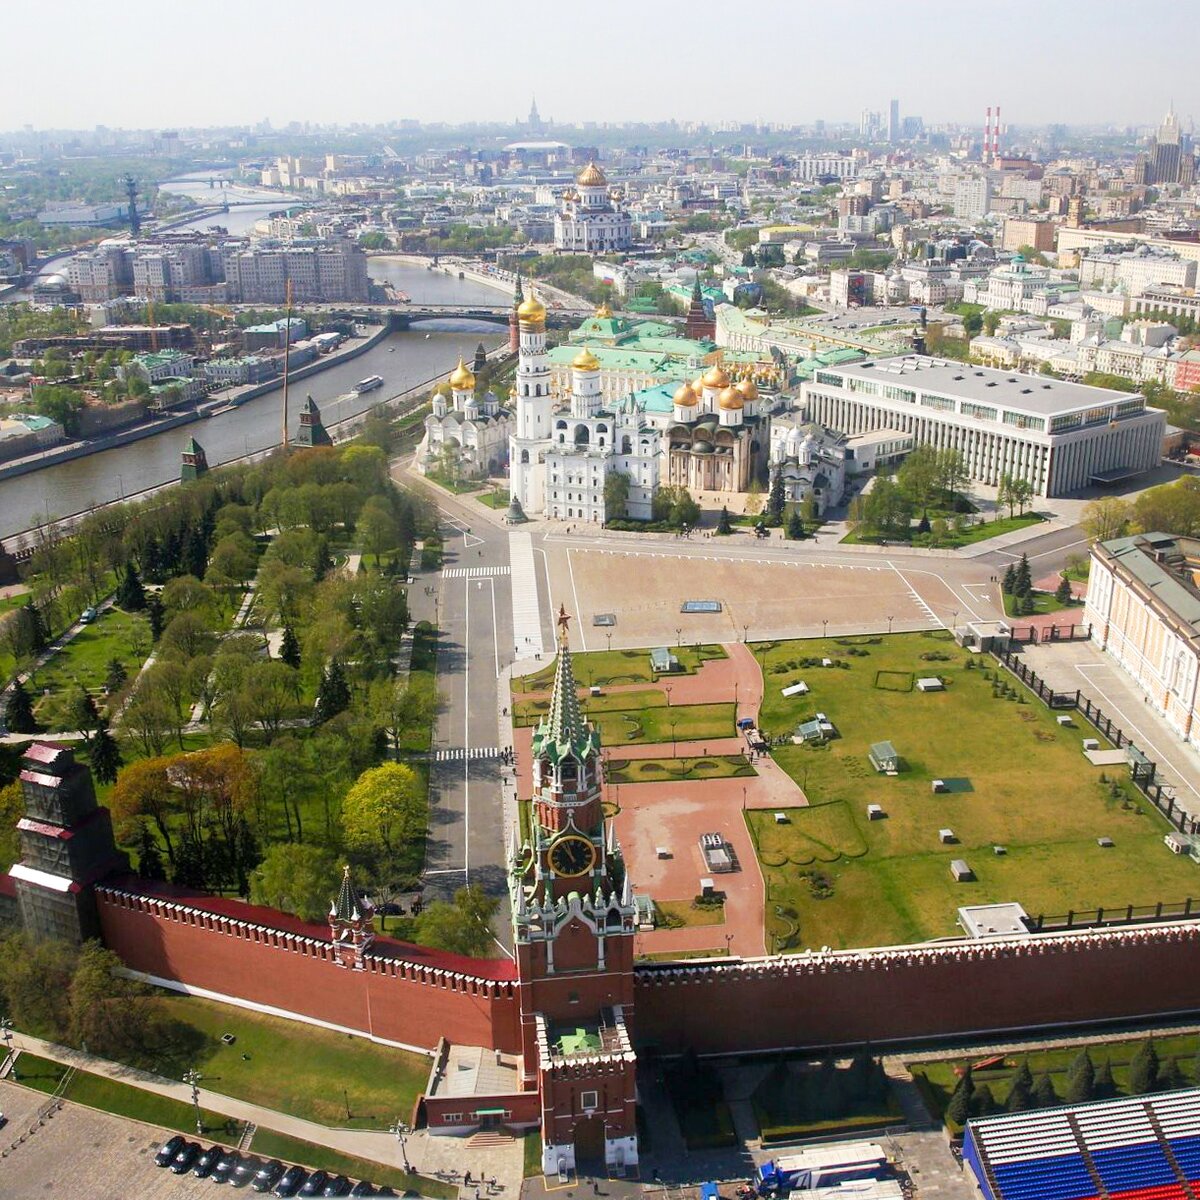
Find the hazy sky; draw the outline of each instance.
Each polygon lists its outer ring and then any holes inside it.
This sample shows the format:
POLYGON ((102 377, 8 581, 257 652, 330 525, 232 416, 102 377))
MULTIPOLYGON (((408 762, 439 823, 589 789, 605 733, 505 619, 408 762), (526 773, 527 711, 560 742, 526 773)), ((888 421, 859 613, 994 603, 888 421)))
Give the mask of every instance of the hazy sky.
POLYGON ((4 0, 0 5, 0 41, 9 48, 4 61, 0 128, 168 127, 291 121, 371 123, 402 118, 451 121, 524 117, 535 92, 542 115, 565 121, 682 120, 807 122, 817 118, 855 120, 863 107, 884 111, 891 96, 899 99, 902 114, 981 123, 985 104, 999 103, 1012 123, 1157 123, 1173 97, 1178 113, 1200 117, 1200 0, 1002 0, 989 4, 820 0, 589 0, 425 0, 282 0, 209 0, 195 4, 177 0, 4 0))

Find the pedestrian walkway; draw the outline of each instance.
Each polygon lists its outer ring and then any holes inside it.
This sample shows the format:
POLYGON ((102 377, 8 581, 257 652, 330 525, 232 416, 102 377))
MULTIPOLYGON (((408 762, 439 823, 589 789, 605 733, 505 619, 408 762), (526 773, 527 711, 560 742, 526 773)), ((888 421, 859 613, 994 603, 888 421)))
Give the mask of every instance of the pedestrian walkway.
POLYGON ((490 747, 452 748, 436 750, 433 756, 435 761, 458 761, 490 759, 500 757, 500 751, 497 746, 490 747))
POLYGON ((517 660, 539 656, 543 653, 542 624, 535 560, 531 533, 523 532, 509 532, 509 545, 512 581, 512 589, 514 655, 517 660))
POLYGON ((490 566, 486 567, 450 568, 443 570, 443 577, 448 578, 474 578, 506 576, 510 574, 510 568, 505 566, 490 566))

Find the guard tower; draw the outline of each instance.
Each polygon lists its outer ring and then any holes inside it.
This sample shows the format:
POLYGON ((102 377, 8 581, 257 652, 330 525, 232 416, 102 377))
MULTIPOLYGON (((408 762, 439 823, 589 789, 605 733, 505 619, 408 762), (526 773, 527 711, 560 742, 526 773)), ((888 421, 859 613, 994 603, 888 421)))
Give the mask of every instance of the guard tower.
POLYGON ((194 437, 189 439, 181 454, 181 466, 180 479, 182 483, 194 481, 208 472, 208 466, 205 451, 194 437))
POLYGON ((26 815, 18 821, 21 860, 9 870, 15 884, 23 927, 34 938, 57 938, 77 944, 101 935, 92 885, 107 875, 129 870, 128 857, 116 848, 109 810, 97 805, 90 770, 74 760, 73 750, 55 743, 35 742, 25 751, 20 778, 26 815))
POLYGON ((294 441, 295 445, 301 447, 332 446, 332 439, 322 422, 320 410, 311 395, 307 395, 300 412, 300 426, 294 441))
POLYGON ((350 877, 350 866, 346 865, 339 890, 331 906, 328 918, 338 965, 355 970, 364 970, 364 956, 371 947, 375 937, 373 924, 374 906, 359 894, 350 877))

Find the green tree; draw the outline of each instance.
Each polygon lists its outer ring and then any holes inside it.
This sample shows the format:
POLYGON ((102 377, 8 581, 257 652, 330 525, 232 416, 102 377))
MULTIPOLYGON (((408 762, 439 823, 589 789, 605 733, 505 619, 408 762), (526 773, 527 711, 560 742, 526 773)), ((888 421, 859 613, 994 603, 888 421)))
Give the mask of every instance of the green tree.
POLYGON ((95 732, 88 743, 87 754, 93 774, 98 781, 105 784, 115 783, 120 769, 123 764, 123 759, 118 743, 109 730, 108 721, 99 717, 95 732))
POLYGON ((1070 1104, 1086 1103, 1096 1098, 1096 1072, 1090 1055, 1085 1048, 1074 1059, 1069 1069, 1065 1101, 1070 1104))
POLYGON ((686 488, 680 487, 676 491, 676 495, 671 507, 670 520, 671 525, 678 529, 693 529, 700 522, 701 510, 686 488))
POLYGON ((964 1069, 947 1108, 946 1113, 947 1118, 960 1126, 966 1123, 970 1115, 972 1098, 975 1089, 972 1074, 972 1066, 968 1063, 964 1069))
POLYGON ((299 669, 302 660, 300 644, 293 627, 290 623, 285 623, 283 629, 279 652, 280 661, 294 669, 299 669))
POLYGON ((631 484, 630 476, 626 472, 618 471, 611 471, 604 478, 605 521, 625 519, 627 513, 627 507, 631 484))
POLYGON ((1158 1085, 1159 1059, 1154 1040, 1150 1037, 1141 1045, 1131 1061, 1129 1073, 1129 1090, 1131 1095, 1144 1095, 1154 1091, 1158 1085))
POLYGON ((1094 1094, 1095 1099, 1109 1099, 1115 1097, 1117 1091, 1113 1073, 1111 1058, 1107 1057, 1097 1072, 1095 1081, 1094 1094))
POLYGON ((34 715, 30 695, 20 678, 14 680, 9 696, 5 713, 5 721, 8 731, 14 733, 33 733, 37 731, 38 725, 34 715))
POLYGON ((423 910, 415 922, 415 931, 418 942, 454 953, 474 957, 484 957, 492 947, 493 935, 490 923, 499 906, 499 901, 483 892, 476 884, 456 890, 452 904, 437 900, 423 910))
POLYGON ((135 847, 137 851, 137 874, 144 879, 162 881, 166 879, 166 872, 158 842, 148 824, 144 821, 140 823, 135 847))
POLYGON ((798 508, 794 508, 788 520, 786 528, 786 535, 789 539, 796 540, 803 540, 807 535, 803 519, 798 508))
POLYGON ((1016 567, 1013 593, 1017 595, 1024 596, 1031 594, 1032 588, 1031 568, 1027 554, 1023 553, 1016 567))
POLYGON ((323 672, 318 691, 315 709, 315 724, 323 724, 348 708, 351 700, 350 690, 341 661, 334 656, 323 672))
POLYGON ((381 496, 371 496, 365 503, 355 523, 364 552, 373 555, 377 567, 379 564, 381 554, 396 547, 398 540, 398 531, 395 519, 386 502, 381 496))
POLYGON ((152 642, 157 643, 163 633, 165 622, 165 612, 161 600, 157 594, 152 594, 147 601, 147 614, 152 642))
POLYGON ((1105 542, 1121 536, 1125 533, 1132 513, 1129 503, 1119 496, 1105 496, 1088 502, 1082 509, 1080 524, 1087 538, 1093 542, 1105 542))
POLYGON ((1065 606, 1069 604, 1072 598, 1072 593, 1071 582, 1064 573, 1060 579, 1055 591, 1055 598, 1058 603, 1065 606))
POLYGON ((1014 564, 1009 563, 1006 568, 1002 578, 1002 592, 1010 595, 1014 593, 1016 585, 1016 569, 1014 564))
POLYGON ((341 820, 345 842, 352 849, 369 852, 381 846, 389 854, 403 846, 421 841, 426 833, 426 801, 415 772, 406 764, 387 763, 362 773, 343 799, 341 820))
POLYGON ((136 568, 132 562, 126 565, 117 588, 115 599, 117 606, 127 612, 143 611, 146 606, 146 599, 145 592, 136 568))
MULTIPOLYGON (((6 870, 21 857, 19 831, 16 824, 25 814, 24 798, 20 782, 15 780, 0 788, 0 870, 6 870)), ((0 1003, 3 1003, 4 994, 3 981, 0 978, 0 1003)))
POLYGON ((895 482, 904 496, 917 508, 924 510, 932 501, 940 483, 940 473, 937 451, 927 446, 919 446, 906 458, 897 471, 895 482))
POLYGON ((107 692, 111 694, 119 691, 128 678, 128 671, 123 660, 119 657, 114 656, 107 661, 104 686, 107 692))
POLYGON ((1051 1107, 1059 1103, 1058 1098, 1051 1075, 1047 1071, 1040 1074, 1035 1083, 1032 1094, 1035 1106, 1039 1108, 1051 1107))
POLYGON ((989 1085, 984 1084, 975 1093, 972 1104, 972 1115, 980 1118, 988 1116, 996 1112, 999 1108, 989 1085))
POLYGON ((283 842, 270 846, 261 862, 250 877, 250 901, 291 913, 305 920, 316 921, 323 919, 327 913, 336 887, 337 871, 333 856, 324 848, 300 843, 283 842))
POLYGON ((786 497, 784 481, 781 472, 778 468, 772 477, 767 502, 767 513, 770 524, 777 525, 782 523, 786 505, 786 497))
POLYGON ((878 477, 873 488, 864 498, 863 516, 866 526, 879 536, 899 537, 907 535, 911 518, 911 504, 893 479, 886 477, 878 477))
POLYGON ((973 337, 979 334, 983 328, 983 318, 981 314, 972 312, 964 315, 961 319, 965 334, 968 339, 973 337))
POLYGON ((1132 518, 1142 532, 1160 532, 1178 536, 1194 536, 1200 532, 1200 480, 1189 475, 1173 483, 1148 489, 1137 496, 1133 503, 1132 518))
POLYGON ((719 515, 716 530, 716 535, 726 536, 733 533, 728 507, 723 505, 719 515))

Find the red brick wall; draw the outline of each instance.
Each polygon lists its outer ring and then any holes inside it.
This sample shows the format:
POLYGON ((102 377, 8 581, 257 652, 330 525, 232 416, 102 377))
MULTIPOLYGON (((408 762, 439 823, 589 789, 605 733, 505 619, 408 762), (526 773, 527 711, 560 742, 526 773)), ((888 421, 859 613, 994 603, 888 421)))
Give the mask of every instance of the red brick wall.
POLYGON ((635 979, 637 1042, 653 1042, 670 1054, 691 1046, 701 1053, 913 1039, 961 1033, 1117 1019, 1200 1009, 1200 926, 1178 925, 1036 938, 1014 943, 819 955, 754 965, 681 968, 669 972, 640 968, 635 979))
POLYGON ((97 896, 104 942, 133 970, 258 1005, 268 1006, 389 1041, 432 1050, 443 1036, 455 1043, 493 1047, 515 1054, 521 1050, 515 982, 472 978, 377 957, 368 958, 366 971, 352 971, 336 964, 331 943, 291 936, 278 930, 238 922, 168 902, 100 890, 97 896))

